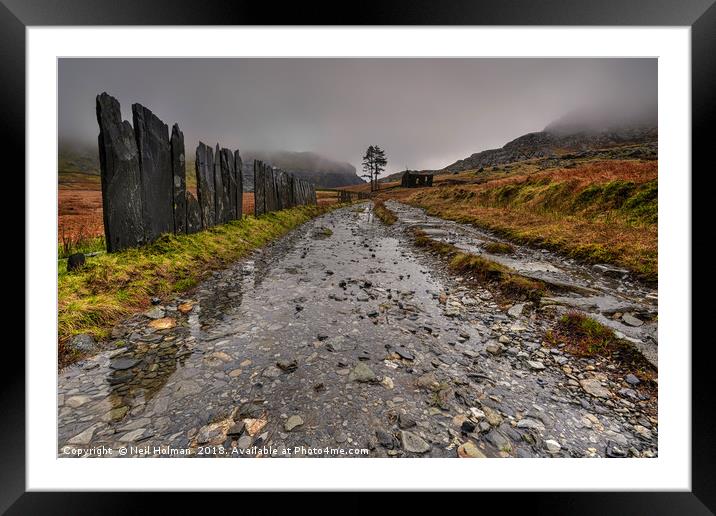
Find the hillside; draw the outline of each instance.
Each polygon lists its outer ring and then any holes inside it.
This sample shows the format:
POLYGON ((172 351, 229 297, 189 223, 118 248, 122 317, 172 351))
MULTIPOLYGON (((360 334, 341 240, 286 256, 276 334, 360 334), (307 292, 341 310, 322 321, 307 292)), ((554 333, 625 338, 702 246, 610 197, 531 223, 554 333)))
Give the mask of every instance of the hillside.
MULTIPOLYGON (((635 122, 595 123, 593 116, 588 124, 573 114, 557 120, 547 125, 542 131, 525 134, 507 143, 501 148, 480 151, 438 170, 425 170, 421 172, 432 172, 437 175, 457 173, 470 170, 478 171, 529 160, 539 161, 546 167, 561 164, 566 160, 583 159, 639 159, 656 160, 658 153, 658 134, 655 117, 645 117, 635 122)), ((381 178, 381 182, 390 182, 399 180, 403 171, 381 178)))
POLYGON ((319 187, 332 188, 360 184, 364 182, 357 174, 354 166, 346 162, 339 162, 312 152, 268 151, 247 151, 241 154, 245 163, 250 163, 257 159, 289 172, 300 178, 307 180, 319 187))
POLYGON ((539 160, 524 161, 495 170, 489 169, 477 174, 473 171, 437 176, 434 188, 411 188, 389 187, 383 190, 382 196, 423 208, 431 215, 488 229, 516 242, 554 250, 564 255, 592 263, 608 263, 631 270, 644 281, 657 281, 658 165, 656 160, 620 159, 585 159, 572 161, 568 167, 557 165, 545 168, 536 164, 539 160))
MULTIPOLYGON (((253 170, 251 165, 254 159, 259 159, 309 181, 320 187, 331 188, 361 184, 363 180, 357 176, 355 167, 349 163, 336 161, 312 152, 299 152, 279 151, 275 152, 247 151, 242 153, 246 191, 253 191, 253 170)), ((78 188, 99 189, 99 160, 96 145, 68 143, 60 143, 58 154, 58 163, 59 183, 64 188, 78 188)), ((187 182, 191 189, 195 185, 195 178, 193 172, 194 162, 193 153, 187 158, 187 182)))
POLYGON ((593 132, 589 131, 569 132, 565 133, 551 130, 529 133, 507 143, 501 148, 482 151, 448 165, 439 172, 445 173, 484 168, 537 158, 559 158, 582 157, 617 148, 637 145, 646 146, 639 157, 656 159, 657 128, 643 128, 639 127, 593 132))

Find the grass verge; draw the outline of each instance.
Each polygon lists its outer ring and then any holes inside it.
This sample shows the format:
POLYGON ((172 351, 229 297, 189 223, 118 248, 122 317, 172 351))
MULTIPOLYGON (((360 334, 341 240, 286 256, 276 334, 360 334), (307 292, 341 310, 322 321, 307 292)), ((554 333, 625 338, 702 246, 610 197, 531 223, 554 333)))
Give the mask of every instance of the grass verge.
POLYGON ((507 243, 499 242, 487 242, 483 247, 486 252, 493 254, 510 254, 515 252, 515 247, 507 243))
POLYGON ((414 229, 414 236, 416 245, 433 250, 448 259, 449 268, 459 272, 472 274, 479 280, 494 284, 504 293, 513 296, 538 301, 544 294, 546 287, 544 283, 523 276, 505 266, 480 256, 465 252, 450 244, 440 242, 429 237, 421 229, 414 229))
POLYGON ((396 215, 390 209, 385 206, 384 201, 379 199, 374 199, 374 206, 373 210, 375 214, 381 221, 387 225, 393 225, 397 220, 396 215))
POLYGON ((622 160, 585 163, 575 168, 561 168, 545 171, 513 175, 476 184, 465 184, 423 189, 413 192, 397 189, 389 194, 409 204, 424 208, 430 215, 486 228, 501 236, 519 243, 543 247, 589 263, 609 263, 630 269, 643 281, 656 282, 658 271, 657 251, 658 194, 657 163, 622 160))
POLYGON ((326 206, 303 206, 271 213, 257 218, 250 216, 191 235, 165 235, 148 246, 89 258, 82 269, 70 272, 66 271, 66 261, 58 261, 58 332, 59 360, 61 367, 77 359, 68 348, 67 343, 74 335, 86 333, 99 340, 107 339, 112 327, 124 317, 148 307, 152 296, 164 297, 191 289, 210 271, 222 268, 253 250, 283 235, 299 225, 340 205, 326 206))
POLYGON ((650 381, 654 379, 655 375, 653 368, 636 349, 626 341, 618 339, 612 330, 597 321, 578 311, 569 311, 558 320, 554 328, 546 332, 546 341, 554 347, 560 347, 573 355, 581 357, 606 357, 615 358, 643 381, 650 381))

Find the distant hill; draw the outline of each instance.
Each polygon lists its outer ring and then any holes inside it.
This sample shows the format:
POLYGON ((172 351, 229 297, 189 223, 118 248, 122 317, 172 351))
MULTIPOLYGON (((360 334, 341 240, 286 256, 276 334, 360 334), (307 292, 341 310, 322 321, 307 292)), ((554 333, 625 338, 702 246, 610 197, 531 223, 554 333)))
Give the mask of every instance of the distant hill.
POLYGON ((656 127, 625 127, 613 128, 597 131, 588 131, 580 130, 576 132, 565 131, 566 126, 558 126, 560 130, 548 126, 544 131, 526 134, 506 144, 501 148, 482 151, 448 165, 439 172, 445 173, 461 171, 501 165, 514 162, 537 158, 558 158, 566 155, 640 144, 656 143, 658 139, 658 133, 656 127))
POLYGON ((360 184, 364 182, 356 173, 355 167, 349 163, 336 161, 312 152, 268 151, 247 151, 241 155, 245 163, 252 163, 257 159, 288 172, 292 173, 296 176, 309 181, 317 186, 331 188, 360 184))
MULTIPOLYGON (((507 143, 502 148, 480 151, 438 170, 422 170, 438 174, 445 174, 498 166, 521 161, 540 158, 553 159, 557 160, 592 156, 607 159, 623 159, 636 157, 647 159, 657 159, 658 135, 655 111, 637 115, 630 114, 628 118, 605 114, 599 115, 580 113, 572 113, 551 123, 542 131, 525 134, 507 143)), ((399 172, 380 179, 384 182, 394 181, 400 178, 404 172, 399 172)))
POLYGON ((99 157, 97 145, 92 146, 88 144, 70 143, 60 143, 58 151, 58 169, 59 173, 77 173, 99 175, 99 157))
MULTIPOLYGON (((364 181, 357 176, 355 167, 349 163, 336 161, 312 152, 299 152, 279 151, 275 152, 247 151, 242 153, 242 158, 244 162, 244 178, 246 191, 253 191, 253 160, 258 159, 309 181, 319 187, 330 188, 360 184, 364 181)), ((76 177, 80 174, 95 176, 99 176, 99 159, 96 145, 71 143, 60 143, 58 153, 58 171, 60 175, 60 182, 69 177, 76 177)), ((194 160, 192 155, 187 155, 187 183, 192 188, 196 183, 193 172, 194 168, 194 160)))

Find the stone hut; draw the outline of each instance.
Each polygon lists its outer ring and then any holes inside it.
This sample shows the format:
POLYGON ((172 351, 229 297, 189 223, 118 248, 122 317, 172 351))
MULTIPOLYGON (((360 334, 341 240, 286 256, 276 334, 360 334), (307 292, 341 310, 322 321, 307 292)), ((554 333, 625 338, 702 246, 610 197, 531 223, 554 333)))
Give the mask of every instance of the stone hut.
POLYGON ((420 172, 407 171, 402 175, 401 182, 401 187, 422 187, 426 186, 429 187, 433 185, 433 174, 420 172))

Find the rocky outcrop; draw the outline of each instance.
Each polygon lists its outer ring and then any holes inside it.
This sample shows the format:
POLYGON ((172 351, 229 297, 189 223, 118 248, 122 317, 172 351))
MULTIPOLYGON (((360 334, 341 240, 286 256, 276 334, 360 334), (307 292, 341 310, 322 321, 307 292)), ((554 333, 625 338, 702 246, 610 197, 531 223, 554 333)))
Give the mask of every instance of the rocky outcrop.
POLYGON ((582 132, 567 134, 556 132, 544 131, 526 134, 508 143, 501 148, 487 150, 473 154, 469 157, 458 161, 444 168, 440 172, 457 172, 507 164, 520 161, 537 158, 567 157, 571 154, 579 154, 600 149, 606 149, 631 145, 656 143, 658 136, 656 128, 631 128, 611 131, 591 132, 582 132))

